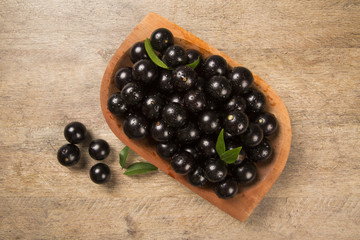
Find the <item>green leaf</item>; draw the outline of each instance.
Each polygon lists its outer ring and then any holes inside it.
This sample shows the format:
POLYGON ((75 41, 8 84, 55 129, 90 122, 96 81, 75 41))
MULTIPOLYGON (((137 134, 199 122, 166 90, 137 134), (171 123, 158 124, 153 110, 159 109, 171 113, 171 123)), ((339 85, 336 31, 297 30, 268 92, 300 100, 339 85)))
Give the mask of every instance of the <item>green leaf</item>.
POLYGON ((198 57, 197 60, 189 64, 186 65, 190 67, 193 69, 194 69, 198 66, 200 59, 200 57, 198 57))
POLYGON ((220 156, 224 153, 226 149, 225 148, 225 144, 223 132, 224 130, 222 129, 218 136, 216 144, 216 151, 219 156, 220 156))
POLYGON ((149 39, 147 37, 145 40, 145 49, 148 55, 152 61, 153 62, 158 66, 162 68, 170 70, 170 68, 163 62, 162 62, 154 51, 151 45, 151 43, 149 39))
POLYGON ((127 146, 126 146, 120 151, 119 156, 119 162, 121 167, 124 168, 125 168, 126 164, 126 160, 128 156, 128 154, 131 149, 127 146))
POLYGON ((129 166, 125 172, 123 173, 126 175, 130 176, 138 174, 143 174, 148 172, 157 170, 158 168, 155 166, 149 163, 143 162, 138 162, 129 166))
POLYGON ((240 147, 226 151, 222 154, 221 153, 220 159, 225 162, 225 163, 230 164, 235 162, 242 148, 243 147, 240 147))

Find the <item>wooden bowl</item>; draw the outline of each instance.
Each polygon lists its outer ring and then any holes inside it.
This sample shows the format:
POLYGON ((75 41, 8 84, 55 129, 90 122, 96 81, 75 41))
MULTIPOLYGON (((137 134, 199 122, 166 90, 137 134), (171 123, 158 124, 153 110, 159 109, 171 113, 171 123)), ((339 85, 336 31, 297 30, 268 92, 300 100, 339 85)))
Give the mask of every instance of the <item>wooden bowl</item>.
POLYGON ((286 163, 289 154, 291 143, 291 126, 289 116, 286 107, 276 92, 264 81, 254 74, 254 87, 262 91, 266 97, 267 105, 265 110, 274 114, 278 120, 279 128, 276 136, 271 139, 274 152, 271 162, 263 165, 258 165, 258 175, 256 183, 252 185, 240 188, 239 193, 234 198, 227 200, 219 199, 212 189, 206 189, 195 187, 189 184, 185 177, 177 174, 173 171, 168 161, 164 160, 157 155, 155 145, 147 139, 141 140, 134 140, 130 139, 124 134, 122 126, 122 121, 113 116, 107 109, 107 103, 109 96, 118 91, 114 84, 114 75, 119 68, 126 66, 132 66, 129 56, 129 50, 135 42, 142 41, 149 37, 154 30, 161 27, 167 28, 173 33, 176 44, 182 45, 185 49, 192 48, 201 52, 204 57, 216 54, 224 57, 229 65, 233 67, 241 65, 224 54, 175 24, 160 16, 154 13, 149 13, 134 29, 121 45, 112 58, 107 67, 102 80, 100 92, 100 101, 103 114, 109 126, 114 133, 121 141, 146 160, 156 166, 164 172, 233 217, 241 221, 245 221, 246 219, 260 202, 273 185, 281 173, 286 163))

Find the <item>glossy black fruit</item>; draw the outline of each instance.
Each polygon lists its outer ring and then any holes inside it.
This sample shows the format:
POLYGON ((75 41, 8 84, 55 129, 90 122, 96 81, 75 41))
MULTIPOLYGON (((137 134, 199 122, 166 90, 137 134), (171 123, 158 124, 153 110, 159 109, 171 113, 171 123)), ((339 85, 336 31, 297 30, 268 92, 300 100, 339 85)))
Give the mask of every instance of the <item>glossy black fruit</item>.
POLYGON ((200 159, 200 155, 196 148, 194 147, 196 146, 190 145, 184 145, 186 146, 182 146, 181 151, 185 151, 189 153, 193 156, 194 160, 197 161, 200 159))
POLYGON ((102 160, 106 158, 109 155, 110 151, 110 147, 108 143, 105 140, 99 139, 91 141, 91 142, 89 146, 89 150, 88 150, 91 157, 96 160, 102 160))
POLYGON ((204 137, 202 137, 197 143, 196 148, 199 153, 200 154, 201 154, 203 158, 212 158, 217 157, 216 148, 216 141, 212 137, 206 136, 204 137))
POLYGON ((226 150, 229 150, 234 149, 239 147, 243 147, 242 148, 235 162, 228 165, 231 166, 237 165, 239 164, 245 159, 246 155, 244 148, 241 143, 238 142, 240 141, 227 141, 226 144, 226 150))
POLYGON ((137 114, 131 114, 126 117, 123 123, 123 128, 124 132, 129 138, 134 139, 141 139, 147 136, 149 131, 149 124, 145 117, 141 115, 137 114))
POLYGON ((167 29, 163 28, 158 28, 160 29, 157 29, 151 34, 150 41, 153 48, 155 50, 162 53, 163 52, 170 46, 174 44, 174 38, 172 33, 167 29))
POLYGON ((214 188, 214 190, 216 194, 219 198, 226 199, 232 198, 233 197, 237 194, 238 190, 238 185, 236 181, 230 177, 227 177, 222 181, 216 184, 214 188))
POLYGON ((200 137, 200 131, 198 127, 193 123, 192 122, 188 122, 187 124, 182 127, 178 129, 177 134, 177 139, 180 143, 185 144, 189 144, 197 141, 200 137))
POLYGON ((214 76, 210 78, 210 80, 205 83, 205 91, 206 91, 208 95, 217 100, 223 101, 227 100, 230 96, 232 91, 232 88, 230 82, 223 76, 214 76))
POLYGON ((205 162, 205 164, 204 169, 206 177, 209 181, 214 183, 217 182, 224 180, 227 175, 227 169, 226 165, 223 161, 213 158, 210 159, 205 162))
POLYGON ((184 97, 182 93, 176 92, 172 94, 167 98, 167 99, 169 103, 176 103, 181 105, 182 107, 184 104, 184 97))
POLYGON ((145 98, 142 105, 142 112, 145 117, 152 120, 154 119, 158 119, 161 115, 162 109, 165 103, 165 101, 158 95, 150 95, 146 97, 145 98))
POLYGON ((246 102, 247 107, 247 111, 254 112, 259 112, 263 110, 266 104, 266 99, 263 93, 253 88, 252 88, 244 93, 244 98, 246 102))
POLYGON ((237 110, 244 112, 245 112, 246 106, 246 102, 242 97, 238 96, 233 96, 228 100, 227 101, 225 105, 225 110, 228 112, 236 109, 237 110))
POLYGON ((257 114, 255 118, 254 123, 258 124, 263 131, 264 135, 267 136, 272 135, 277 129, 277 121, 275 116, 274 115, 274 114, 267 112, 263 112, 258 114, 257 114))
POLYGON ((78 147, 76 145, 72 144, 67 144, 65 145, 61 146, 57 153, 57 158, 60 164, 64 166, 70 166, 74 165, 79 161, 80 157, 80 151, 78 147))
POLYGON ((143 59, 149 59, 149 57, 146 51, 145 47, 144 42, 137 42, 131 47, 130 52, 130 58, 133 63, 135 63, 140 60, 143 59))
POLYGON ((237 110, 233 110, 228 113, 224 119, 224 127, 225 131, 233 135, 239 135, 245 132, 249 124, 249 121, 247 116, 244 112, 237 110))
POLYGON ((166 94, 173 93, 174 91, 173 76, 172 71, 167 70, 163 69, 162 69, 159 75, 158 82, 159 91, 160 91, 166 94))
POLYGON ((164 106, 162 113, 162 117, 165 122, 172 127, 178 128, 185 125, 187 122, 187 113, 185 109, 179 104, 175 103, 168 103, 168 104, 164 106))
POLYGON ((197 168, 189 173, 188 172, 187 178, 191 185, 201 187, 201 186, 205 186, 208 182, 208 181, 205 175, 204 169, 200 167, 197 167, 197 168))
POLYGON ((131 83, 126 84, 123 88, 121 92, 121 96, 124 101, 129 105, 136 105, 142 102, 142 101, 144 97, 144 92, 141 86, 140 86, 136 83, 131 82, 131 83))
POLYGON ((144 60, 140 60, 134 64, 132 71, 132 75, 133 79, 139 81, 144 84, 148 84, 152 83, 156 81, 158 77, 158 69, 156 65, 150 60, 142 59, 144 60))
POLYGON ((173 82, 174 86, 177 91, 184 91, 188 90, 193 87, 196 83, 197 79, 197 75, 195 71, 190 67, 185 65, 186 66, 181 66, 176 68, 173 72, 173 82))
POLYGON ((227 64, 226 60, 222 57, 218 55, 212 55, 204 61, 204 65, 203 63, 202 66, 201 72, 204 77, 209 78, 215 75, 225 75, 227 71, 227 64))
POLYGON ((198 125, 201 132, 208 135, 215 134, 220 132, 222 126, 221 125, 220 117, 218 113, 214 111, 206 111, 202 113, 201 113, 198 118, 198 125))
POLYGON ((255 162, 259 162, 260 163, 268 161, 271 157, 273 152, 273 150, 271 146, 270 141, 265 138, 264 138, 260 144, 253 148, 247 148, 248 158, 255 162))
POLYGON ((120 90, 122 90, 122 89, 127 83, 132 82, 132 68, 126 67, 124 68, 120 68, 115 74, 114 82, 116 87, 120 90))
POLYGON ((187 92, 184 97, 184 103, 186 108, 190 111, 194 113, 197 113, 202 111, 205 109, 207 101, 206 100, 205 94, 202 92, 194 90, 191 90, 187 92))
POLYGON ((233 92, 237 94, 241 93, 249 89, 251 86, 254 80, 252 73, 246 68, 242 67, 236 67, 229 73, 228 78, 233 88, 233 92))
POLYGON ((174 142, 168 142, 166 143, 159 143, 156 145, 156 149, 157 153, 161 158, 168 159, 172 157, 178 150, 178 144, 174 142))
POLYGON ((102 163, 98 163, 91 167, 90 172, 90 177, 93 182, 97 184, 102 184, 107 182, 110 178, 111 172, 110 174, 110 169, 107 164, 102 163))
POLYGON ((112 113, 118 116, 125 116, 125 115, 129 110, 130 108, 128 104, 122 99, 120 91, 110 96, 107 103, 108 110, 112 113))
POLYGON ((86 137, 87 132, 86 128, 82 123, 78 122, 72 122, 67 125, 66 126, 64 130, 64 136, 67 141, 74 144, 77 144, 83 141, 86 137))
POLYGON ((231 141, 239 138, 239 137, 238 135, 234 135, 229 133, 226 131, 224 131, 224 139, 227 143, 227 141, 231 141))
POLYGON ((195 163, 194 159, 191 154, 185 151, 183 151, 178 153, 177 153, 172 157, 171 164, 173 170, 177 173, 183 175, 187 174, 195 168, 195 163))
POLYGON ((202 56, 200 52, 194 49, 188 49, 187 48, 186 53, 188 59, 188 63, 190 64, 194 62, 199 58, 199 62, 198 66, 202 66, 201 65, 203 61, 203 60, 202 56))
POLYGON ((176 133, 175 129, 174 129, 168 125, 162 120, 159 120, 152 123, 150 131, 152 137, 155 141, 165 143, 163 142, 168 142, 174 138, 176 134, 176 133))
POLYGON ((244 145, 246 147, 254 147, 258 145, 263 139, 263 132, 259 125, 252 123, 250 123, 246 131, 246 132, 241 135, 241 141, 244 145))
POLYGON ((188 61, 187 56, 185 51, 183 47, 176 45, 174 45, 167 48, 163 56, 163 60, 165 64, 169 67, 174 68, 187 64, 188 61))
POLYGON ((235 166, 231 168, 231 173, 233 177, 238 183, 243 184, 247 184, 253 181, 254 181, 255 178, 257 173, 256 170, 256 166, 248 159, 243 160, 240 164, 235 166))

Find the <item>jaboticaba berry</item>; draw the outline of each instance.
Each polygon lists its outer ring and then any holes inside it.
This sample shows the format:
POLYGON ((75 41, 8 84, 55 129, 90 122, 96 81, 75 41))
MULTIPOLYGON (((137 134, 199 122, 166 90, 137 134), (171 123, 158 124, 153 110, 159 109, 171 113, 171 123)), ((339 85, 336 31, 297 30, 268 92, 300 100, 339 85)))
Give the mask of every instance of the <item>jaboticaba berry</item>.
MULTIPOLYGON (((249 184, 256 181, 257 167, 262 167, 264 162, 272 161, 273 149, 271 143, 267 137, 273 137, 279 127, 275 117, 266 107, 266 97, 262 92, 253 87, 254 77, 250 70, 241 66, 229 66, 225 59, 219 55, 209 55, 195 46, 187 50, 182 44, 180 39, 176 39, 170 31, 164 28, 158 28, 149 37, 153 52, 147 52, 145 46, 150 42, 145 39, 135 43, 130 50, 130 59, 133 65, 120 66, 114 77, 113 84, 119 89, 111 92, 108 102, 109 111, 122 122, 124 132, 130 139, 141 139, 146 138, 146 142, 153 145, 158 156, 169 162, 175 173, 187 175, 186 179, 193 185, 204 188, 211 187, 219 197, 224 199, 234 197, 239 190, 237 184, 249 184), (216 145, 219 133, 224 128, 225 149, 230 150, 242 147, 234 162, 227 164, 218 154, 216 145)), ((71 145, 71 152, 77 152, 71 145)))

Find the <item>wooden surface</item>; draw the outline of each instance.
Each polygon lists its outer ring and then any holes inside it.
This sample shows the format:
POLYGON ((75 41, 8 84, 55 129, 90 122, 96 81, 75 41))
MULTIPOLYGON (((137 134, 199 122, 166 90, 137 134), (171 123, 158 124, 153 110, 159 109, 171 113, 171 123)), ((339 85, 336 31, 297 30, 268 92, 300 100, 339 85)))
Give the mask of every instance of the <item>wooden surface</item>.
POLYGON ((276 137, 272 137, 271 144, 273 151, 272 159, 266 164, 257 164, 257 171, 255 183, 248 186, 243 186, 239 189, 239 193, 231 199, 222 199, 217 196, 212 188, 201 188, 192 186, 184 175, 180 175, 173 171, 169 161, 161 158, 156 152, 156 145, 146 139, 140 141, 131 139, 127 137, 123 130, 123 119, 115 117, 108 109, 107 103, 110 96, 119 91, 114 82, 115 75, 118 70, 123 67, 132 66, 129 54, 129 50, 136 42, 143 41, 151 35, 153 31, 159 28, 165 28, 171 31, 174 37, 174 43, 182 46, 186 49, 195 49, 199 51, 204 58, 214 55, 221 55, 231 67, 241 66, 240 64, 184 29, 165 18, 152 12, 145 16, 123 42, 110 61, 105 71, 100 88, 100 98, 101 108, 106 121, 111 129, 118 138, 135 152, 149 162, 155 165, 162 171, 186 186, 191 190, 240 221, 245 221, 259 203, 270 189, 283 171, 289 155, 291 143, 291 125, 288 112, 285 105, 275 91, 263 80, 254 74, 254 81, 253 86, 257 88, 264 93, 267 103, 264 110, 275 115, 279 126, 276 137))
MULTIPOLYGON (((360 54, 360 1, 233 1, 101 1, 90 1, 0 1, 0 8, 0 192, 0 239, 7 239, 260 239, 360 239, 360 234, 360 54), (291 118, 293 135, 290 155, 284 171, 270 191, 244 224, 223 212, 161 172, 133 177, 123 175, 118 163, 118 153, 123 145, 109 129, 100 110, 99 87, 107 64, 121 43, 137 24, 150 11, 156 12, 196 35, 254 72, 272 86, 287 106, 291 118), (96 162, 86 154, 87 143, 80 145, 83 155, 80 168, 68 169, 57 163, 56 151, 65 141, 62 134, 64 126, 73 119, 83 122, 90 131, 92 137, 107 139, 113 151, 105 162, 109 164, 113 173, 111 183, 103 187, 93 184, 88 175, 89 168, 96 162)), ((134 154, 130 154, 131 162, 143 160, 134 154)))

